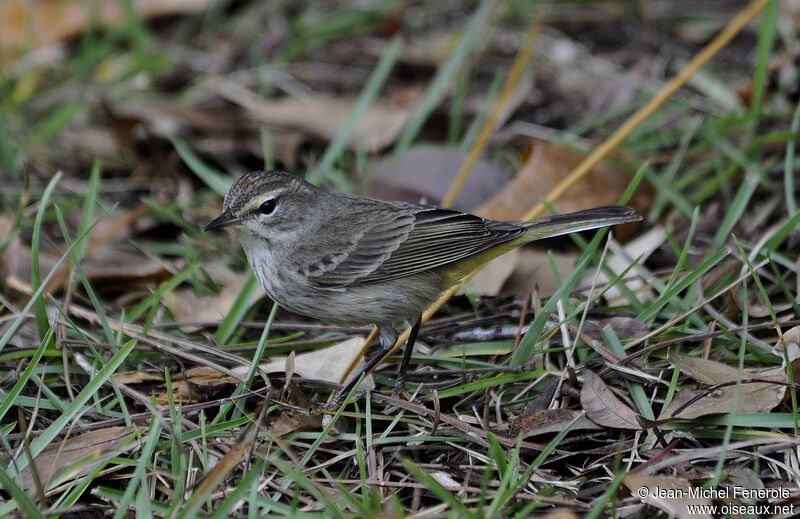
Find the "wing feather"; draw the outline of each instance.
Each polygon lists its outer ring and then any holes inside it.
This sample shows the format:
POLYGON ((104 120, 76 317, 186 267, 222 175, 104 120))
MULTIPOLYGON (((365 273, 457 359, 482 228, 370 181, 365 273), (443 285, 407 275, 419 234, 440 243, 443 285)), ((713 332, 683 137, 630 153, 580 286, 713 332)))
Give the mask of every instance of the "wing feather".
POLYGON ((361 214, 370 216, 371 222, 366 225, 360 238, 355 240, 347 253, 336 257, 340 261, 318 262, 309 267, 310 281, 322 286, 339 287, 356 283, 385 281, 409 276, 445 265, 460 260, 504 242, 509 241, 525 233, 525 228, 517 223, 488 221, 476 216, 448 209, 404 204, 387 204, 379 210, 374 207, 361 214))

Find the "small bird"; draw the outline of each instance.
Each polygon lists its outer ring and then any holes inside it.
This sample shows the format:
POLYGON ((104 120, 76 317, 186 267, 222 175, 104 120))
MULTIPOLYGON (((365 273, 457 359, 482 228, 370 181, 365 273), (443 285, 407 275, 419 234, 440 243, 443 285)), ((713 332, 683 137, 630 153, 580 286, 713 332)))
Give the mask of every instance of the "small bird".
POLYGON ((396 391, 404 388, 406 371, 420 325, 421 314, 443 291, 486 262, 521 245, 540 239, 612 225, 640 221, 640 217, 630 208, 619 206, 602 207, 525 222, 493 221, 460 211, 432 206, 383 201, 357 196, 324 191, 293 175, 277 171, 254 171, 241 176, 230 189, 224 200, 223 212, 205 226, 204 231, 227 227, 238 238, 257 279, 271 298, 289 311, 336 324, 355 325, 375 324, 380 330, 380 350, 323 408, 337 408, 365 372, 371 371, 390 351, 398 337, 397 326, 407 323, 413 324, 395 384, 396 391))

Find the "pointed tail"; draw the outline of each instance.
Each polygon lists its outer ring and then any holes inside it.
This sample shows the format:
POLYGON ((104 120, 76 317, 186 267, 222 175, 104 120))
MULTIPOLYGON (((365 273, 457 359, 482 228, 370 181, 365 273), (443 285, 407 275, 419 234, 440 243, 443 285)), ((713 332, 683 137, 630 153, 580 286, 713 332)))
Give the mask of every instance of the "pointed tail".
POLYGON ((529 221, 523 223, 529 230, 525 237, 530 241, 608 226, 641 221, 642 217, 631 208, 622 206, 606 206, 560 215, 555 215, 529 221))

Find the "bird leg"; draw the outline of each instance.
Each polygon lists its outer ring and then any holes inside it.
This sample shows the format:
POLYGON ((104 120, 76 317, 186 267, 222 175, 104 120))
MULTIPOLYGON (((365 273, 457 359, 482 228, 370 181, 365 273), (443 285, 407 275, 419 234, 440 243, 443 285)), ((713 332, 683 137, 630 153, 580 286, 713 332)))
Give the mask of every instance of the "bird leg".
POLYGON ((395 382, 393 394, 399 394, 405 392, 405 383, 406 373, 421 324, 421 315, 412 327, 405 348, 401 364, 395 382))
POLYGON ((394 345, 397 334, 392 330, 382 330, 381 331, 380 350, 370 359, 358 373, 351 377, 349 381, 335 393, 329 402, 315 404, 315 410, 319 412, 337 409, 347 397, 353 388, 362 377, 370 373, 391 351, 394 345))

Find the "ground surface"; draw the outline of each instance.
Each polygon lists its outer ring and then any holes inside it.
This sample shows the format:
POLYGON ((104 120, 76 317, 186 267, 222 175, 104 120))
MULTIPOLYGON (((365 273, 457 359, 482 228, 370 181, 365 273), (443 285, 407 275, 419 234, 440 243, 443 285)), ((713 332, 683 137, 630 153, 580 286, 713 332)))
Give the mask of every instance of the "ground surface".
POLYGON ((753 515, 789 516, 800 494, 800 470, 795 369, 800 352, 797 208, 798 75, 797 2, 755 2, 764 9, 691 79, 639 121, 605 159, 562 192, 559 183, 654 96, 745 7, 736 2, 454 2, 108 1, 89 14, 76 3, 6 1, 0 8, 0 275, 0 513, 34 517, 211 516, 451 517, 710 516, 693 505, 760 506, 753 515), (222 197, 238 174, 263 167, 289 170, 327 189, 451 205, 502 220, 623 202, 638 209, 643 224, 545 242, 509 256, 469 282, 423 326, 409 375, 410 399, 389 397, 399 356, 394 356, 369 379, 375 391, 323 417, 305 411, 337 386, 369 330, 328 326, 276 309, 249 275, 240 247, 230 237, 199 230, 220 210, 222 197), (460 170, 471 177, 459 192, 451 191, 460 170))

